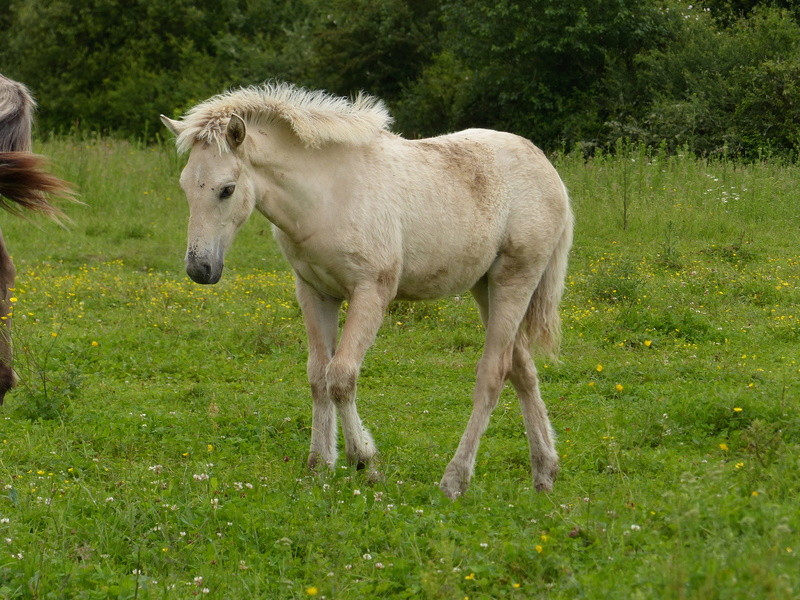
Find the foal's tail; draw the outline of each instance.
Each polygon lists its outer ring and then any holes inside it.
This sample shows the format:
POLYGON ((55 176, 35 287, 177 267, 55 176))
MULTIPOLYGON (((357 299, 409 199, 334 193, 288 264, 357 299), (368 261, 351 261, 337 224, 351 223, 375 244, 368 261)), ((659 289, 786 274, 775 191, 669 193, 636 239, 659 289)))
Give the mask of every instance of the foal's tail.
POLYGON ((561 323, 558 309, 562 297, 567 269, 569 252, 572 244, 574 220, 571 210, 567 203, 567 214, 563 230, 537 287, 532 296, 521 327, 521 333, 527 337, 529 342, 546 354, 554 358, 558 355, 561 337, 561 323))
POLYGON ((70 184, 53 175, 46 170, 46 162, 43 157, 27 152, 0 152, 0 208, 19 215, 25 210, 41 213, 57 221, 64 216, 61 210, 48 201, 48 195, 74 200, 74 192, 70 184))

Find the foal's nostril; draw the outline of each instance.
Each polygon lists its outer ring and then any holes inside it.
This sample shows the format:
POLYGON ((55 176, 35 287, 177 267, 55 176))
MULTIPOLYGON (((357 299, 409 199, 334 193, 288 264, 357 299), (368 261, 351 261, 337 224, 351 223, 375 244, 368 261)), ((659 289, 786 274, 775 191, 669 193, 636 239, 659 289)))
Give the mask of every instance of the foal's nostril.
POLYGON ((197 283, 208 283, 211 277, 212 267, 209 261, 199 259, 192 255, 187 256, 186 265, 186 271, 190 278, 197 283))
POLYGON ((191 253, 186 256, 186 271, 189 276, 194 282, 202 284, 213 284, 220 280, 222 269, 222 265, 206 258, 200 258, 191 253))

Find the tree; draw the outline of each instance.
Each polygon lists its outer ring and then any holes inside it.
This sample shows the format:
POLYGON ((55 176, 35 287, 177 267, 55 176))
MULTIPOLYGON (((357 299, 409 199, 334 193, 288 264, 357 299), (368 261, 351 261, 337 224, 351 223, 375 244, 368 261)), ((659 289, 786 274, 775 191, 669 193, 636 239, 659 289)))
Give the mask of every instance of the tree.
POLYGON ((311 54, 306 75, 308 84, 344 95, 364 90, 390 101, 397 99, 403 89, 418 77, 422 68, 431 58, 437 43, 439 2, 435 0, 334 0, 334 2, 321 6, 318 15, 319 20, 310 40, 311 54))
POLYGON ((80 130, 121 133, 130 136, 149 137, 159 129, 158 113, 179 111, 229 86, 269 79, 276 74, 268 65, 275 57, 265 39, 283 34, 286 23, 280 19, 297 20, 306 5, 300 1, 288 7, 277 0, 263 0, 247 3, 242 9, 236 0, 208 0, 202 3, 186 0, 27 0, 10 3, 9 22, 0 68, 9 75, 28 84, 40 102, 39 126, 46 131, 80 130))
MULTIPOLYGON (((444 6, 444 50, 437 60, 439 65, 452 64, 451 72, 459 73, 453 83, 458 86, 448 115, 441 119, 456 128, 470 124, 514 131, 550 146, 598 137, 609 108, 609 99, 605 96, 604 75, 611 64, 631 70, 636 53, 657 44, 664 36, 663 19, 654 4, 637 0, 465 0, 444 6)), ((438 91, 432 77, 439 77, 440 69, 428 68, 428 80, 421 80, 414 92, 420 104, 436 104, 438 91)))

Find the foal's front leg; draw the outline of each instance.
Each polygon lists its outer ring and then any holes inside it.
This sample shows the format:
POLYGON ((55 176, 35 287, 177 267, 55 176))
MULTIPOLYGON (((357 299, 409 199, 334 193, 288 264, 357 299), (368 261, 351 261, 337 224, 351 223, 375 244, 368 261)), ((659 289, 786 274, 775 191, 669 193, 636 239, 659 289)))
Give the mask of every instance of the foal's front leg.
POLYGON ((302 310, 308 338, 308 353, 307 372, 313 398, 311 444, 308 460, 308 466, 313 469, 322 464, 334 467, 337 455, 336 442, 337 438, 336 417, 336 408, 329 395, 326 380, 326 370, 335 350, 338 325, 338 313, 342 302, 318 292, 297 276, 296 287, 297 297, 302 310))
POLYGON ((391 297, 389 290, 376 284, 364 284, 355 289, 350 300, 345 323, 339 345, 326 370, 327 389, 341 417, 347 457, 349 462, 363 468, 368 465, 377 452, 373 439, 367 430, 362 424, 356 408, 356 387, 357 379, 364 356, 374 340, 383 320, 384 311, 391 297))

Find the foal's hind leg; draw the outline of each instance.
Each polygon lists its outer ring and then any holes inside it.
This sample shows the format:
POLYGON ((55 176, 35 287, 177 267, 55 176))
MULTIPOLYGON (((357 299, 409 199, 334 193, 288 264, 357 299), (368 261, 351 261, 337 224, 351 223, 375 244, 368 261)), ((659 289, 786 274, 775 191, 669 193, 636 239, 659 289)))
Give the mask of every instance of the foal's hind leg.
POLYGON ((473 394, 473 410, 455 455, 448 465, 440 483, 440 488, 449 498, 456 498, 465 492, 474 471, 474 465, 480 439, 488 425, 491 413, 496 405, 504 383, 511 369, 514 341, 538 279, 538 273, 531 276, 529 272, 519 272, 517 263, 509 257, 501 257, 491 269, 487 279, 480 282, 472 291, 478 302, 486 325, 486 342, 483 354, 477 366, 477 379, 473 394))
POLYGON ((0 235, 0 405, 2 405, 5 394, 16 384, 16 376, 12 367, 11 315, 13 307, 10 298, 11 294, 10 289, 14 287, 15 273, 15 268, 6 248, 1 232, 0 235))
POLYGON ((545 405, 540 395, 537 372, 529 351, 527 337, 519 332, 515 340, 510 378, 520 400, 530 451, 531 464, 533 468, 534 484, 538 491, 551 491, 558 471, 558 456, 554 443, 554 436, 545 405))
POLYGON ((311 444, 308 460, 308 466, 313 469, 323 463, 333 468, 337 457, 336 443, 337 435, 335 406, 329 395, 326 382, 326 369, 334 353, 338 326, 338 312, 342 302, 323 295, 316 291, 298 277, 296 285, 297 297, 301 307, 308 336, 308 353, 307 372, 313 398, 311 444))

